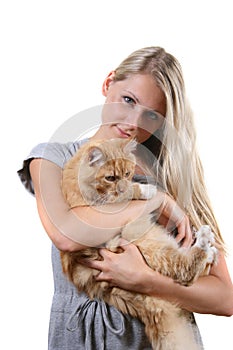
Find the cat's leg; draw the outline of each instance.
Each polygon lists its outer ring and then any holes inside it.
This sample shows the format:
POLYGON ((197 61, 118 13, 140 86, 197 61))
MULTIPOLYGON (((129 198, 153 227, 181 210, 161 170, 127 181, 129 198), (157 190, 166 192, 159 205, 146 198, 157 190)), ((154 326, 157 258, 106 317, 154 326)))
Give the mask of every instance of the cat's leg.
MULTIPOLYGON (((207 274, 210 264, 216 263, 217 257, 217 250, 213 247, 214 237, 210 229, 206 226, 203 227, 198 231, 196 244, 189 249, 180 247, 180 249, 172 237, 165 238, 161 238, 162 236, 158 234, 158 228, 155 226, 145 237, 150 239, 141 239, 137 242, 135 242, 145 258, 145 259, 150 267, 165 275, 170 277, 182 285, 190 285, 202 274, 207 274)), ((161 234, 166 236, 166 233, 161 234)))
MULTIPOLYGON (((214 242, 214 235, 211 230, 209 226, 205 225, 200 228, 196 235, 197 239, 195 244, 187 253, 183 253, 184 248, 179 249, 184 258, 182 266, 182 258, 179 268, 175 272, 176 277, 176 281, 180 283, 185 285, 189 285, 193 283, 199 276, 205 273, 209 272, 210 265, 216 263, 218 253, 217 249, 213 246, 214 242)), ((173 264, 176 266, 176 262, 174 260, 173 264)), ((177 261, 179 261, 179 257, 177 255, 177 261)))

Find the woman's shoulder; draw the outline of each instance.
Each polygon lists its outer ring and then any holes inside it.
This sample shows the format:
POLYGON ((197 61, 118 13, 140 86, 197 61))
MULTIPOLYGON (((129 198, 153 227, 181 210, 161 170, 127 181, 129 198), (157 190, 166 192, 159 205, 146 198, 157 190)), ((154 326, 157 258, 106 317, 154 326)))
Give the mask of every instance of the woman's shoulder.
POLYGON ((26 158, 24 159, 23 163, 22 168, 17 171, 21 181, 27 190, 33 194, 34 194, 33 184, 32 183, 29 169, 30 163, 33 159, 39 159, 39 158, 51 161, 59 167, 63 168, 65 164, 79 149, 88 139, 84 139, 76 141, 64 143, 54 142, 50 142, 40 143, 33 147, 26 158))
POLYGON ((53 142, 41 143, 37 145, 32 149, 27 158, 27 159, 38 158, 46 159, 51 161, 57 164, 58 166, 63 167, 66 162, 74 155, 86 140, 85 139, 77 141, 64 143, 53 142))

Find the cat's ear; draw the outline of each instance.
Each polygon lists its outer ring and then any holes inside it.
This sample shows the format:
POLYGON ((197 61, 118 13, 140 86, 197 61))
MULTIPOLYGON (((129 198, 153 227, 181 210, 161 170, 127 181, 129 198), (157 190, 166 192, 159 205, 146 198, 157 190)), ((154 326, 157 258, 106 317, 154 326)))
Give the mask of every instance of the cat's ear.
POLYGON ((100 166, 104 164, 105 162, 105 157, 103 153, 100 148, 96 147, 94 147, 90 149, 88 153, 88 161, 90 166, 100 166))
POLYGON ((124 147, 124 151, 126 154, 130 154, 132 152, 136 150, 137 145, 137 141, 135 139, 131 139, 133 140, 128 141, 124 147))

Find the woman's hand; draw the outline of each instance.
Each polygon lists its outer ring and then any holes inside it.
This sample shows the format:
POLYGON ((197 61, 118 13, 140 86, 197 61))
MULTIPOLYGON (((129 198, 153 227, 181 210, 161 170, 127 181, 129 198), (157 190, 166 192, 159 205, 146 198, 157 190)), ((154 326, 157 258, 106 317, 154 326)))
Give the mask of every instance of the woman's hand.
POLYGON ((165 194, 163 203, 160 207, 159 210, 161 214, 157 222, 167 228, 169 232, 170 232, 177 228, 178 232, 176 239, 177 243, 181 243, 182 247, 186 247, 189 248, 192 244, 194 240, 193 234, 190 225, 189 219, 187 215, 183 211, 172 198, 165 194))
POLYGON ((101 281, 103 280, 109 282, 111 286, 117 286, 123 289, 129 290, 142 293, 147 293, 151 283, 151 274, 155 273, 146 263, 140 252, 136 246, 121 238, 120 245, 123 251, 122 253, 114 253, 104 248, 99 249, 99 252, 103 259, 102 261, 95 261, 83 260, 82 263, 91 268, 99 270, 100 272, 96 278, 97 281, 101 281))
MULTIPOLYGON (((146 263, 138 248, 134 245, 125 240, 121 239, 120 246, 124 252, 118 254, 110 251, 104 248, 99 249, 99 253, 103 257, 103 261, 89 261, 88 259, 81 262, 89 267, 101 271, 96 278, 97 281, 108 281, 111 286, 117 286, 124 289, 147 294, 151 293, 151 280, 155 280, 155 274, 157 274, 158 284, 160 283, 160 274, 152 270, 146 263)), ((193 237, 188 218, 175 202, 168 196, 163 194, 163 201, 159 200, 160 204, 159 210, 161 214, 158 222, 168 228, 178 228, 178 234, 176 238, 177 242, 182 242, 182 247, 190 247, 193 241, 193 237)), ((153 288, 155 291, 155 284, 153 288)))

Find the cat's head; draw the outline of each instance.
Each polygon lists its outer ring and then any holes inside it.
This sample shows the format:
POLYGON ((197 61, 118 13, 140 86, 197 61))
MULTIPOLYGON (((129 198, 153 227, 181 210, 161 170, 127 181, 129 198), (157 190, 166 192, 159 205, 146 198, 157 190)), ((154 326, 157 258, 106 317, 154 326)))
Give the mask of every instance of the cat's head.
POLYGON ((107 140, 100 142, 100 141, 95 145, 91 145, 87 153, 87 158, 89 166, 97 167, 102 166, 108 161, 116 161, 117 159, 132 160, 135 164, 135 157, 133 153, 136 149, 138 143, 134 140, 115 139, 111 139, 107 140))
POLYGON ((86 167, 86 183, 88 183, 96 192, 96 196, 101 196, 107 198, 112 198, 112 202, 116 198, 121 196, 128 191, 131 184, 131 181, 134 174, 136 162, 133 152, 136 148, 137 142, 133 140, 117 139, 112 139, 94 144, 90 144, 90 147, 87 151, 85 163, 87 165, 85 166, 83 162, 83 167, 86 167))

